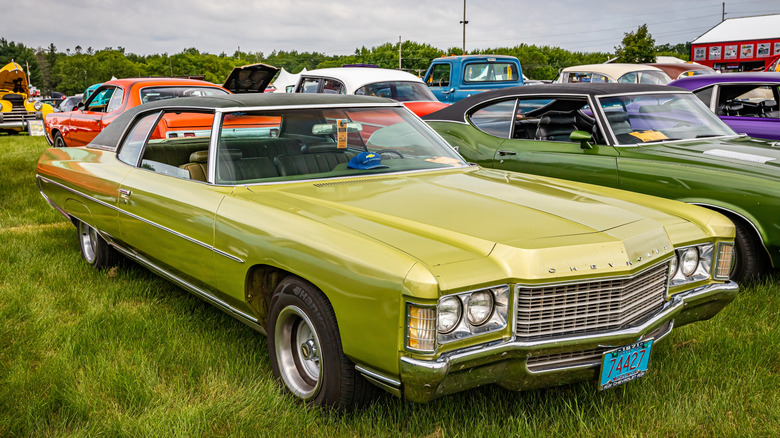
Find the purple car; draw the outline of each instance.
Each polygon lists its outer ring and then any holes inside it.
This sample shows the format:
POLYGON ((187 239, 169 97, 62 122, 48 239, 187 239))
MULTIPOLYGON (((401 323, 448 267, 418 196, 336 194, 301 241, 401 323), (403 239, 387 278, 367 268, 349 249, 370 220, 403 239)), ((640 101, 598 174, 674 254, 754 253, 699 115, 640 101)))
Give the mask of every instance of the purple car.
POLYGON ((764 72, 756 73, 734 73, 715 75, 705 75, 689 77, 676 80, 667 85, 689 89, 735 131, 739 133, 744 133, 752 137, 780 140, 780 109, 778 108, 780 84, 780 73, 764 72))

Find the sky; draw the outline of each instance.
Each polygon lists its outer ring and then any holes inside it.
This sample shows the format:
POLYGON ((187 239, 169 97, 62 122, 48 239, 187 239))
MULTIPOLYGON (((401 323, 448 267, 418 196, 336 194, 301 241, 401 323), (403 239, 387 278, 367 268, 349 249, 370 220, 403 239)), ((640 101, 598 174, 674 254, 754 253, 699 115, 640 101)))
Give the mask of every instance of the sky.
MULTIPOLYGON (((143 55, 167 53, 171 55, 193 47, 204 53, 232 55, 238 49, 244 52, 269 54, 275 50, 322 53, 326 55, 347 55, 364 46, 368 48, 399 40, 426 43, 441 49, 463 46, 463 0, 274 0, 19 0, 0 0, 4 11, 0 37, 33 48, 47 48, 52 42, 60 53, 80 45, 83 50, 125 47, 125 52, 143 55)), ((569 0, 466 0, 466 51, 524 44, 555 46, 578 52, 613 52, 626 33, 646 24, 657 44, 690 42, 721 21, 722 2, 706 0, 656 0, 650 1, 592 0, 576 2, 569 0)), ((745 0, 726 2, 726 18, 780 13, 780 0, 745 0)))

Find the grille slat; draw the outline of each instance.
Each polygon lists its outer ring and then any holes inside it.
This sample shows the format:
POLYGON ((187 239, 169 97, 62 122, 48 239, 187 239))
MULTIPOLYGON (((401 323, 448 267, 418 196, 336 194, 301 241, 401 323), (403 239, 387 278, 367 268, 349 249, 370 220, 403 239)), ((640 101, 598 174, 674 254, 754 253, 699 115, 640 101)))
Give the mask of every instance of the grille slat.
POLYGON ((639 322, 658 310, 664 305, 668 280, 668 262, 648 269, 632 277, 621 279, 611 279, 536 288, 519 287, 517 297, 517 338, 525 340, 529 340, 620 329, 639 322))

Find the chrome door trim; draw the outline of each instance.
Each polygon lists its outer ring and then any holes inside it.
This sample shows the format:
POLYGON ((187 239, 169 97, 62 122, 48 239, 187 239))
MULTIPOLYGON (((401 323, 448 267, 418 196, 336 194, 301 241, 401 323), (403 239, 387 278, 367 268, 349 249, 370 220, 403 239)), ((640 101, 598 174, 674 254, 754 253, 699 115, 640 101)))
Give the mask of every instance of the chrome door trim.
MULTIPOLYGON (((230 259, 239 263, 246 263, 243 259, 228 253, 208 244, 154 222, 131 213, 67 186, 37 174, 37 178, 60 187, 72 193, 91 201, 114 210, 132 218, 136 219, 188 241, 210 250, 217 254, 230 259)), ((55 206, 61 213, 63 210, 55 206)), ((47 200, 49 199, 44 195, 47 200)), ((52 205, 54 204, 49 200, 52 205)))

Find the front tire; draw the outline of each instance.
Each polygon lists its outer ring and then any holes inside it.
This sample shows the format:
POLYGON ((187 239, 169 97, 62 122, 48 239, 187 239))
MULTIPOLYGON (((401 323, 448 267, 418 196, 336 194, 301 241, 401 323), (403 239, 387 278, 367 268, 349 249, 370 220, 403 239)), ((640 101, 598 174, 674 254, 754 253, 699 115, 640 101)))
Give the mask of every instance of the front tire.
POLYGON ((59 147, 57 148, 66 147, 66 144, 63 137, 60 132, 55 132, 53 136, 53 143, 54 147, 59 147))
POLYGON ((97 232, 94 228, 85 223, 80 221, 77 226, 77 234, 82 258, 94 268, 99 269, 115 265, 118 260, 118 254, 97 232))
POLYGON ((729 217, 735 225, 736 230, 735 247, 735 261, 730 275, 731 279, 739 283, 752 280, 765 271, 765 260, 766 255, 763 247, 760 241, 748 224, 740 219, 729 217))
POLYGON ((334 311, 324 294, 311 284, 291 275, 284 279, 276 289, 272 298, 268 316, 268 347, 274 376, 281 381, 288 390, 305 403, 340 409, 348 409, 371 398, 373 386, 358 374, 352 362, 344 355, 334 311))

